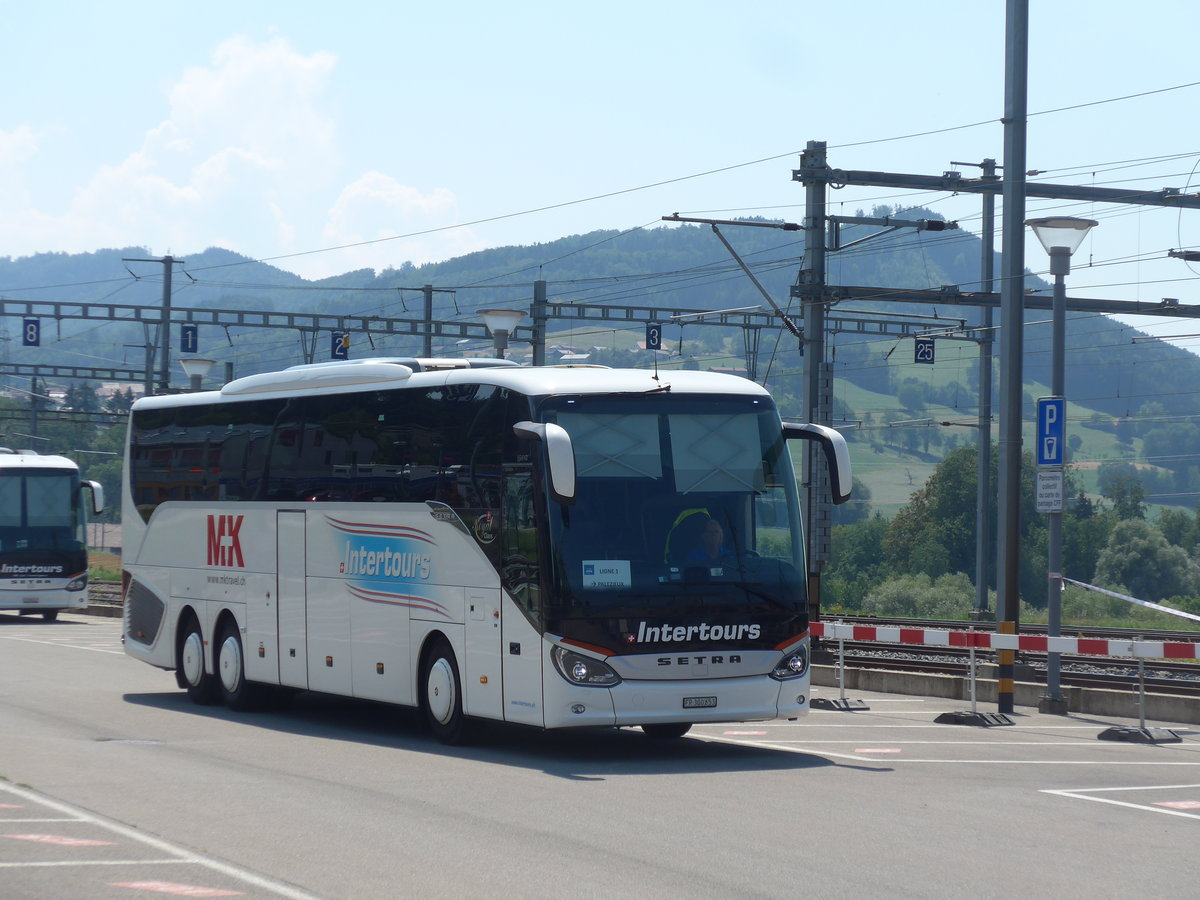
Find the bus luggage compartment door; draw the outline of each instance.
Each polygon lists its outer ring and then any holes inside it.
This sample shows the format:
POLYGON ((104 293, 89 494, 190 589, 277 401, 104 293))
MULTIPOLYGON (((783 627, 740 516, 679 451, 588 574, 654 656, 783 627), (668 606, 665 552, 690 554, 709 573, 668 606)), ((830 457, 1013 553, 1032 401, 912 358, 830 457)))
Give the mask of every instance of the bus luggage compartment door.
POLYGON ((279 680, 281 685, 308 689, 306 622, 306 554, 305 531, 306 513, 302 511, 278 511, 277 517, 277 589, 279 680))

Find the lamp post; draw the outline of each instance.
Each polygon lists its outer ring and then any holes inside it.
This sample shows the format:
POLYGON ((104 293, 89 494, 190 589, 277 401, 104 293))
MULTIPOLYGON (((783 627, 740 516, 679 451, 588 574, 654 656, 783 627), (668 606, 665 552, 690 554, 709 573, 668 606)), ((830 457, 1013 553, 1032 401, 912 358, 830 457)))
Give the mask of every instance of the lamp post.
MULTIPOLYGON (((1049 438, 1049 443, 1038 443, 1039 477, 1046 469, 1050 478, 1057 480, 1058 496, 1047 510, 1048 520, 1048 636, 1053 638, 1061 635, 1063 477, 1062 468, 1065 457, 1065 421, 1051 421, 1058 414, 1065 420, 1065 340, 1066 306, 1065 276, 1069 274, 1071 257, 1097 222, 1093 220, 1068 217, 1046 217, 1026 220, 1050 257, 1051 273, 1054 277, 1052 312, 1051 390, 1055 404, 1047 405, 1045 416, 1039 408, 1037 441, 1042 442, 1049 438)), ((1067 714, 1067 702, 1061 693, 1060 676, 1060 656, 1058 652, 1047 652, 1047 689, 1039 704, 1039 711, 1055 714, 1067 714)))
POLYGON ((182 357, 178 360, 189 380, 189 390, 196 393, 202 389, 201 384, 203 378, 215 364, 213 360, 195 357, 182 357))
POLYGON ((486 327, 492 335, 494 347, 497 358, 504 359, 510 336, 520 322, 526 316, 524 312, 517 310, 489 309, 478 311, 486 327))

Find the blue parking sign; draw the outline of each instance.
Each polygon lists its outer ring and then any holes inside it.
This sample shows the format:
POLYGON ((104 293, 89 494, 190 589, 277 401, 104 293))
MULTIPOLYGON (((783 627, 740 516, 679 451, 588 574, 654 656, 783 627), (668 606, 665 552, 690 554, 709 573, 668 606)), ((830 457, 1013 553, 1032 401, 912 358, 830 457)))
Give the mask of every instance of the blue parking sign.
POLYGON ((1064 461, 1065 421, 1065 401, 1061 396, 1037 399, 1036 431, 1035 440, 1036 465, 1041 466, 1062 466, 1064 461))

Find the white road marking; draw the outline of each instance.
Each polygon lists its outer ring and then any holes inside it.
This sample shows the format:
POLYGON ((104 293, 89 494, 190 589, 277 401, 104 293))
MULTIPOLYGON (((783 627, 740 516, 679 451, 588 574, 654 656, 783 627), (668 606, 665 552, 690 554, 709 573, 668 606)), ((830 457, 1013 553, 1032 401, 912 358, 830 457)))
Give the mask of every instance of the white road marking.
POLYGON ((180 863, 190 863, 292 900, 319 900, 316 896, 302 890, 230 864, 210 858, 119 823, 51 799, 33 791, 6 784, 0 784, 0 791, 16 796, 30 803, 35 803, 73 817, 75 821, 90 824, 168 855, 172 859, 136 861, 100 861, 82 862, 62 861, 51 863, 0 863, 1 868, 48 865, 64 866, 83 865, 110 865, 121 864, 150 865, 180 863))
POLYGON ((102 648, 97 646, 86 646, 78 644, 66 643, 60 640, 42 640, 31 638, 0 634, 0 640, 6 640, 68 648, 119 655, 124 655, 124 651, 120 649, 115 650, 102 648))
MULTIPOLYGON (((955 764, 988 765, 1094 766, 1159 767, 1167 766, 1200 767, 1200 759, 1193 761, 1127 761, 1107 759, 1101 760, 1042 760, 960 759, 956 758, 926 759, 900 758, 873 760, 880 762, 892 762, 898 764, 955 764)), ((695 738, 709 741, 783 752, 859 761, 871 761, 869 755, 842 753, 814 746, 817 742, 750 741, 714 735, 697 734, 695 738)), ((839 742, 852 744, 862 742, 839 742)))
POLYGON ((1043 789, 1042 793, 1107 804, 1161 814, 1200 820, 1200 813, 1190 812, 1151 805, 1122 801, 1105 797, 1093 796, 1094 794, 1130 791, 1181 790, 1193 790, 1200 789, 1200 785, 1193 785, 1145 786, 1132 786, 1113 788, 1058 790, 1043 789))

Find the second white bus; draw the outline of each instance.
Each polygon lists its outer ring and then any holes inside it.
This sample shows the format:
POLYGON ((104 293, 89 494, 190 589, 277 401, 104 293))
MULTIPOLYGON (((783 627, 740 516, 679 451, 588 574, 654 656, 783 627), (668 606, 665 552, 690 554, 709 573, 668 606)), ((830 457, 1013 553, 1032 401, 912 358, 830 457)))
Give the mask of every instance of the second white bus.
POLYGON ((86 607, 88 594, 88 558, 86 540, 86 508, 99 515, 104 509, 103 489, 97 482, 81 481, 77 464, 64 456, 39 454, 34 451, 0 448, 0 610, 14 610, 20 614, 40 614, 48 622, 56 619, 60 611, 86 607), (90 503, 85 503, 85 494, 90 494, 90 503))

